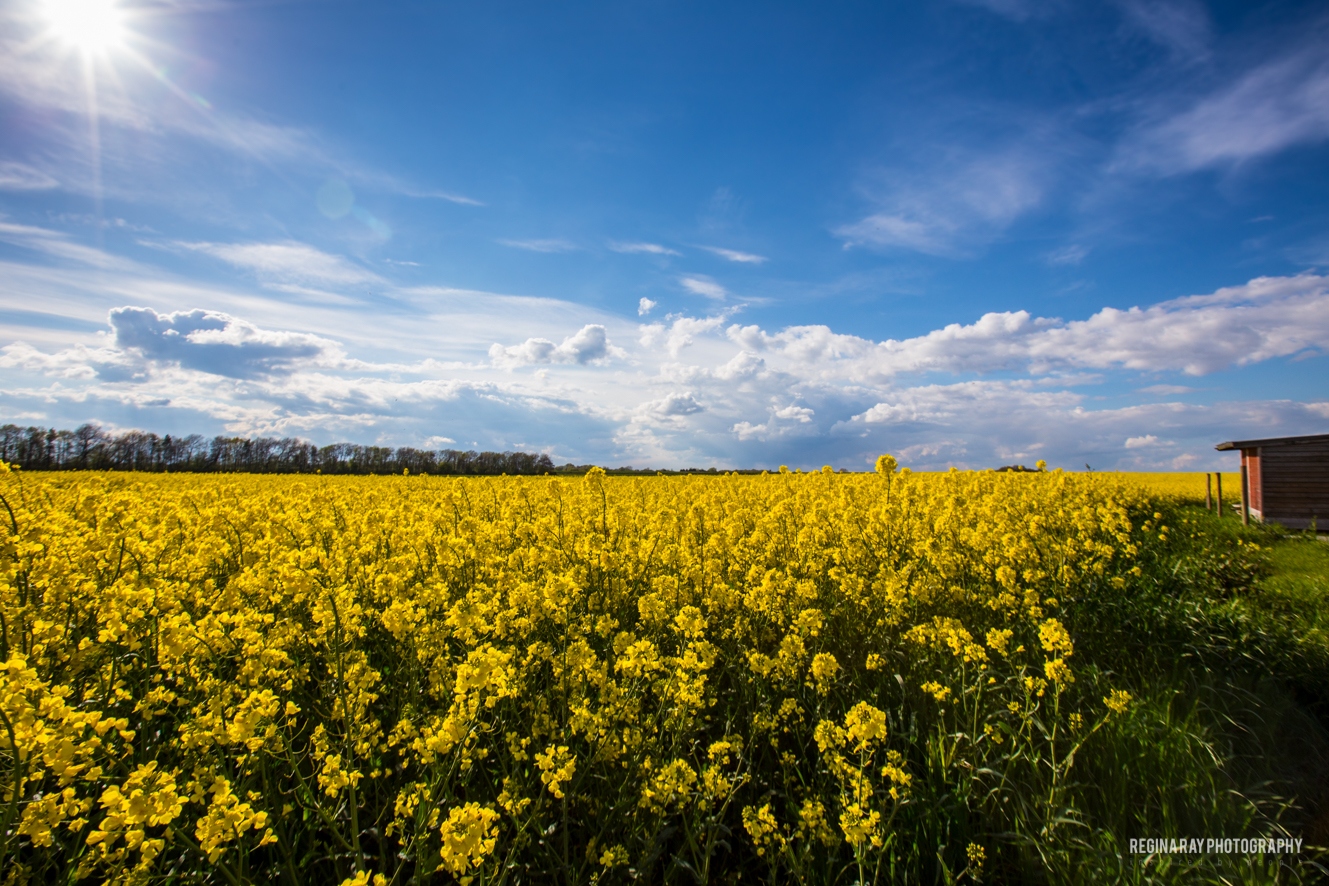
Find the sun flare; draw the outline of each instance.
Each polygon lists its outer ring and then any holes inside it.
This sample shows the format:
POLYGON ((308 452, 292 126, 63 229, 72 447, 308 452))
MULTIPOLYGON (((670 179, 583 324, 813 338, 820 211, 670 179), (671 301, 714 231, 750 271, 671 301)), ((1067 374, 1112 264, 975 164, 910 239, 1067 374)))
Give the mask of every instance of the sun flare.
POLYGON ((43 10, 51 31, 55 37, 88 54, 102 54, 123 44, 126 32, 123 12, 114 0, 44 0, 43 10))

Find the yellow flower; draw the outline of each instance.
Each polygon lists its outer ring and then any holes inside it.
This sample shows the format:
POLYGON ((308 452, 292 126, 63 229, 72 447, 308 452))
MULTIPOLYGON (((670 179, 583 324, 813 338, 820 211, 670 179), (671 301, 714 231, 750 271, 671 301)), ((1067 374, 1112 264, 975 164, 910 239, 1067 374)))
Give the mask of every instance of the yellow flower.
POLYGON ((540 779, 554 796, 559 799, 565 798, 562 786, 571 780, 576 770, 576 758, 566 745, 558 746, 550 745, 546 750, 535 754, 535 761, 541 772, 540 779))
POLYGON ((1061 658, 1051 660, 1045 660, 1044 669, 1046 677, 1060 689, 1074 682, 1074 675, 1071 669, 1061 658))
POLYGON ((849 741, 856 744, 855 752, 860 752, 885 739, 887 735, 886 716, 884 712, 865 702, 859 702, 845 715, 845 733, 849 741))
POLYGON ((619 867, 629 863, 630 857, 627 850, 621 845, 615 845, 605 849, 599 858, 599 863, 602 867, 609 868, 619 867))
POLYGON ((493 850, 497 841, 496 823, 500 816, 496 810, 471 802, 451 810, 440 828, 441 845, 439 870, 445 869, 457 876, 473 868, 478 868, 493 850))
POLYGON ((768 803, 760 807, 748 806, 743 808, 741 816, 745 830, 753 841, 759 856, 763 856, 768 852, 776 853, 783 849, 786 843, 768 803))
POLYGON ((831 682, 840 669, 839 663, 831 653, 819 653, 812 659, 811 671, 819 691, 825 693, 829 688, 831 682))
POLYGON ((1109 695, 1104 697, 1104 703, 1113 714, 1123 714, 1129 707, 1133 701, 1133 696, 1128 691, 1122 690, 1112 690, 1109 695))

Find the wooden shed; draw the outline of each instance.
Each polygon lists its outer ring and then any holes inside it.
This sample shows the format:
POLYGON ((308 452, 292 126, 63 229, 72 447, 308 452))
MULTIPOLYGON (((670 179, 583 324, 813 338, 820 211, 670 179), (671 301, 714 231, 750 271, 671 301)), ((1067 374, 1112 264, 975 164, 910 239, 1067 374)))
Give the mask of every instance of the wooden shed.
POLYGON ((1242 497, 1253 519, 1276 522, 1291 529, 1308 529, 1314 524, 1319 532, 1329 531, 1329 434, 1225 442, 1214 447, 1220 451, 1241 450, 1242 497))

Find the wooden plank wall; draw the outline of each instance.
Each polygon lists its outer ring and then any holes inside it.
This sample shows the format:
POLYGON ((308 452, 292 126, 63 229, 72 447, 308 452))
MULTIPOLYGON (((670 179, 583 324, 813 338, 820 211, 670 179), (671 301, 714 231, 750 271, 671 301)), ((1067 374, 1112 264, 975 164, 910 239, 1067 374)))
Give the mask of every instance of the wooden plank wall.
MULTIPOLYGON (((1259 482, 1262 519, 1280 522, 1292 528, 1306 528, 1314 517, 1320 528, 1329 528, 1329 440, 1305 444, 1262 447, 1259 454, 1259 482)), ((1252 477, 1253 490, 1257 484, 1252 477)))

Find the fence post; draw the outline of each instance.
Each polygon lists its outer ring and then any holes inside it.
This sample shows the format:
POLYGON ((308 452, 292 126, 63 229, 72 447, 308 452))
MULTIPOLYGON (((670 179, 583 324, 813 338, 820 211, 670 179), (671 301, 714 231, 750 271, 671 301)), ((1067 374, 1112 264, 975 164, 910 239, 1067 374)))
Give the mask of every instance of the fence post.
POLYGON ((1207 472, 1206 475, 1206 508, 1209 512, 1213 510, 1212 490, 1213 478, 1211 474, 1207 472))
POLYGON ((1222 517, 1222 484, 1221 473, 1216 472, 1215 476, 1216 480, 1216 506, 1217 504, 1216 513, 1218 517, 1222 517))

